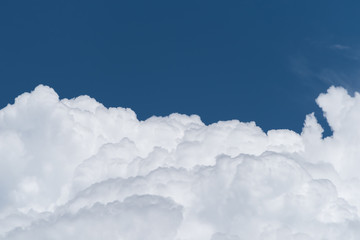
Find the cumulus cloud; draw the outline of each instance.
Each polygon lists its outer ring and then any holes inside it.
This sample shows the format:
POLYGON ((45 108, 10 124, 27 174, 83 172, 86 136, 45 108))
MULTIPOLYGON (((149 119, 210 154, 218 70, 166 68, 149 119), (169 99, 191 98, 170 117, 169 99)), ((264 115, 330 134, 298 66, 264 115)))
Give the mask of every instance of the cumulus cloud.
POLYGON ((360 149, 360 94, 350 96, 344 88, 332 87, 316 99, 333 131, 333 136, 322 138, 323 130, 312 113, 306 116, 303 131, 299 134, 290 130, 272 130, 265 132, 253 122, 223 121, 206 126, 197 115, 172 114, 166 117, 153 117, 141 122, 130 108, 107 108, 88 96, 82 96, 72 99, 60 99, 54 90, 41 84, 32 93, 25 93, 16 98, 15 103, 0 110, 0 239, 110 239, 141 240, 145 239, 202 240, 275 240, 360 239, 359 209, 360 205, 360 180, 358 176, 360 149))

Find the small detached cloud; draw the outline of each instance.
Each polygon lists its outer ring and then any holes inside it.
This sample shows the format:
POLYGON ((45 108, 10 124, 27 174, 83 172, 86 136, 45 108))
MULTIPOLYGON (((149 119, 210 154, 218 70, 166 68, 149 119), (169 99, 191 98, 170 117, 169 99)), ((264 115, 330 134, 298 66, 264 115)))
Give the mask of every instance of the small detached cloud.
POLYGON ((189 116, 175 113, 165 117, 153 117, 141 122, 130 108, 107 108, 88 96, 82 96, 72 99, 61 99, 52 88, 41 85, 31 92, 23 94, 16 98, 15 103, 0 110, 0 239, 7 240, 52 239, 69 239, 184 240, 273 240, 359 239, 360 178, 358 174, 360 150, 360 94, 349 95, 345 89, 333 86, 316 99, 334 134, 323 139, 323 130, 313 113, 305 116, 304 128, 300 134, 286 129, 265 132, 253 122, 222 121, 206 126, 197 115, 189 116))
POLYGON ((340 50, 346 50, 351 49, 351 47, 344 45, 339 44, 335 44, 330 46, 331 49, 340 50))

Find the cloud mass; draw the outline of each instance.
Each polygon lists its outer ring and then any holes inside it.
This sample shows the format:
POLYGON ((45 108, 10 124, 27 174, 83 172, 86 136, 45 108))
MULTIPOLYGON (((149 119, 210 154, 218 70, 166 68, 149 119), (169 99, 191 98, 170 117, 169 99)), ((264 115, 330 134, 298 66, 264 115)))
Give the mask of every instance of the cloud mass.
POLYGON ((41 85, 31 92, 23 94, 16 98, 14 103, 0 110, 0 239, 8 240, 49 239, 170 240, 276 240, 359 239, 360 178, 358 172, 360 168, 360 94, 350 96, 344 88, 332 87, 316 99, 333 132, 333 136, 322 138, 323 131, 314 114, 307 114, 301 134, 284 129, 265 132, 253 122, 222 121, 206 126, 197 115, 189 116, 175 113, 165 117, 153 117, 141 122, 130 108, 107 108, 88 96, 82 96, 72 99, 61 99, 52 88, 41 85))

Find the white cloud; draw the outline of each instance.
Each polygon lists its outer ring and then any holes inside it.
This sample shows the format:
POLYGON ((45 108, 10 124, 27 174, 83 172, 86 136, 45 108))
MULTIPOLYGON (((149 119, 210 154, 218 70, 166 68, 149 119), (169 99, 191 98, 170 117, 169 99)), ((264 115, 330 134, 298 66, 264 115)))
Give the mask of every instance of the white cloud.
POLYGON ((346 50, 350 49, 350 47, 345 45, 337 44, 332 45, 330 47, 331 49, 342 50, 346 50))
POLYGON ((290 130, 271 130, 265 133, 254 122, 243 123, 236 120, 216 123, 206 126, 197 115, 190 116, 175 114, 165 117, 153 117, 140 122, 132 110, 121 108, 107 108, 86 95, 73 99, 60 99, 53 89, 40 85, 32 92, 19 96, 13 105, 9 105, 0 111, 0 239, 110 239, 239 240, 252 239, 257 240, 359 239, 360 180, 358 176, 360 149, 360 130, 357 126, 360 120, 360 94, 350 96, 344 89, 331 87, 326 94, 321 94, 316 101, 323 111, 334 134, 324 139, 322 135, 323 130, 312 113, 306 116, 303 132, 298 134, 290 130))

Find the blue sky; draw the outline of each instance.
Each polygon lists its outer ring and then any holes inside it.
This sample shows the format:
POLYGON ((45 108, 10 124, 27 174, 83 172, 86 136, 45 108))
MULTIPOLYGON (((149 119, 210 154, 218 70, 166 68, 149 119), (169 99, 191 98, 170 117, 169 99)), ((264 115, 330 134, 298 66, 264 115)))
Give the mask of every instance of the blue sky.
POLYGON ((0 106, 4 106, 21 93, 31 90, 40 83, 53 87, 61 97, 71 98, 83 94, 90 95, 106 106, 131 107, 141 120, 154 115, 165 115, 175 112, 200 115, 204 122, 211 123, 220 120, 238 119, 242 121, 254 121, 265 130, 276 128, 285 128, 300 131, 306 114, 315 111, 321 122, 321 113, 315 103, 315 98, 331 85, 345 86, 350 92, 358 89, 360 47, 358 43, 360 39, 359 14, 360 3, 356 1, 293 1, 285 0, 271 1, 249 0, 227 1, 72 1, 14 1, 2 0, 0 4, 0 91, 0 106))

